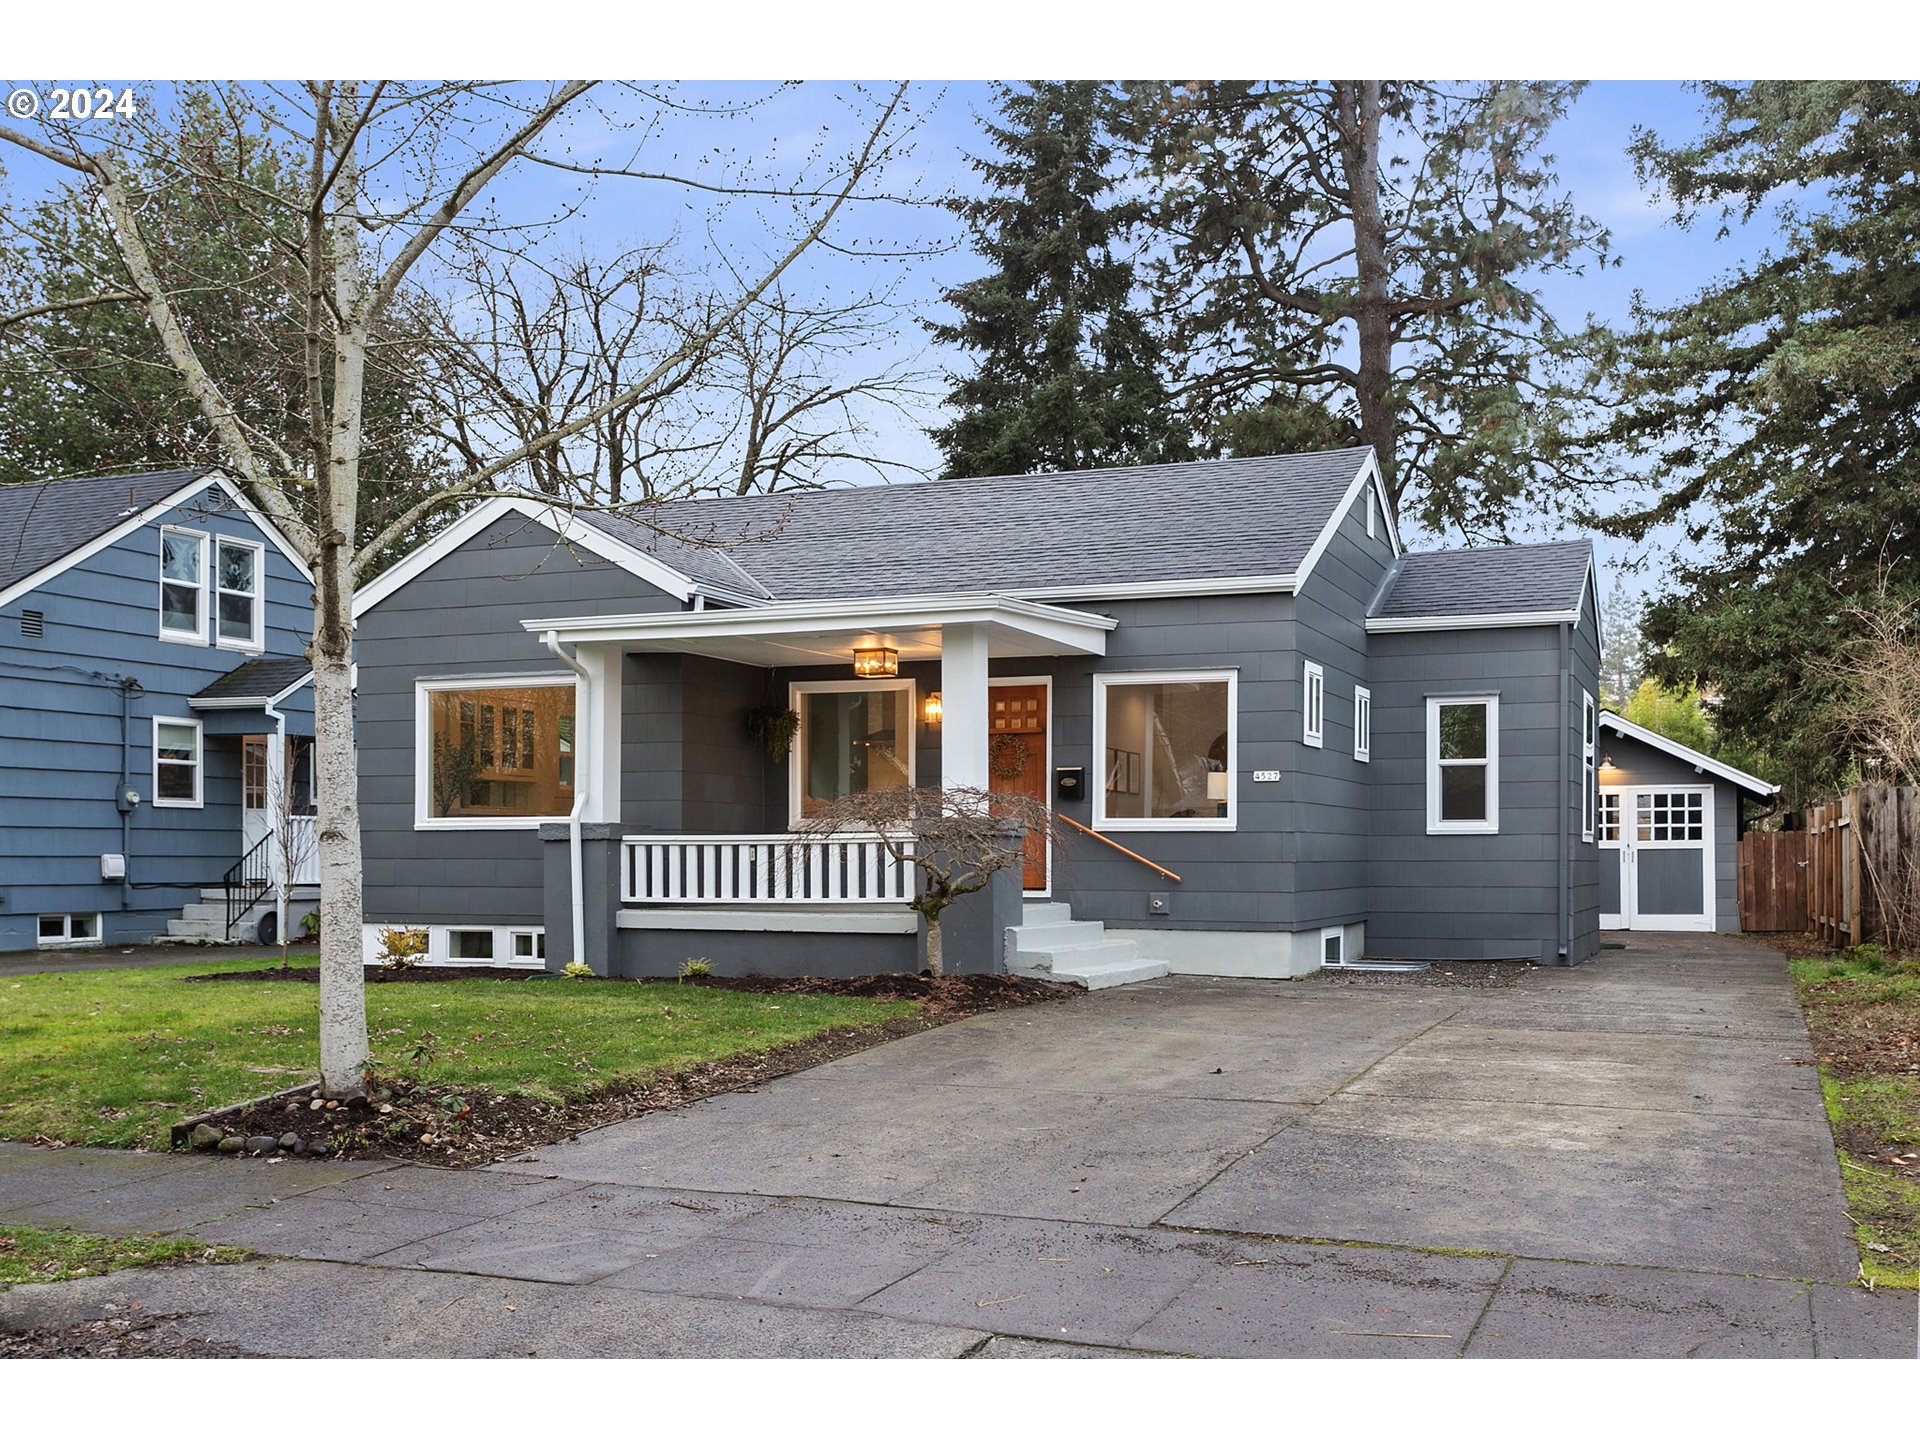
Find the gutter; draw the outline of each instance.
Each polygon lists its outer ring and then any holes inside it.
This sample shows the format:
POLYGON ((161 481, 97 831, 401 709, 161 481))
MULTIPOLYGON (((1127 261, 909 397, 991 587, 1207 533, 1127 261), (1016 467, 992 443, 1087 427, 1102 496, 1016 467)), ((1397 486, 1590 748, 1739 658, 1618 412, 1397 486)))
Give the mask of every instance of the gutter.
POLYGON ((581 684, 580 694, 586 703, 576 705, 575 732, 576 766, 575 801, 569 813, 570 911, 572 938, 571 960, 584 962, 583 946, 585 934, 582 818, 595 779, 592 716, 594 695, 589 673, 576 656, 562 649, 556 631, 548 630, 542 636, 542 642, 555 659, 572 671, 581 684))

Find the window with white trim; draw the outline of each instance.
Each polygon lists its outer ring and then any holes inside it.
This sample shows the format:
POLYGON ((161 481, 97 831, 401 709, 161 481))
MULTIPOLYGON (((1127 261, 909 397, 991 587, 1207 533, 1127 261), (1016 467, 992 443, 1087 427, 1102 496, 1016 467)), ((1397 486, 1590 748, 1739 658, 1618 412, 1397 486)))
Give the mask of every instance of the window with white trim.
POLYGON ((1097 828, 1120 830, 1233 829, 1236 823, 1237 675, 1233 670, 1095 674, 1094 753, 1102 769, 1094 793, 1094 821, 1097 828))
POLYGON ((1354 692, 1354 759, 1359 762, 1370 762, 1371 712, 1371 697, 1369 688, 1356 686, 1354 692))
POLYGON ((1595 701, 1591 694, 1583 691, 1582 792, 1581 797, 1582 839, 1591 843, 1595 838, 1595 823, 1597 796, 1596 748, 1597 742, 1597 719, 1595 701))
POLYGON ((41 947, 73 946, 99 944, 101 937, 101 915, 97 913, 40 914, 37 918, 37 941, 41 947))
POLYGON ((203 644, 206 638, 205 587, 208 538, 205 534, 168 526, 160 528, 159 605, 159 638, 203 644))
POLYGON ((156 716, 153 720, 153 805, 164 808, 202 808, 203 735, 201 721, 156 716))
POLYGON ((1430 696, 1427 709, 1428 833, 1498 833, 1499 736, 1497 696, 1452 697, 1430 696))
POLYGON ((1324 669, 1316 662, 1306 661, 1303 665, 1303 742, 1309 746, 1322 747, 1324 740, 1325 700, 1324 669))
POLYGON ((422 828, 530 828, 545 820, 566 818, 575 802, 573 729, 577 691, 573 677, 528 677, 511 680, 418 682, 416 708, 416 826, 422 828))
POLYGON ((1322 964, 1328 966, 1340 966, 1344 964, 1344 928, 1334 927, 1321 930, 1322 964))
POLYGON ((790 750, 790 815, 795 824, 845 795, 911 787, 915 782, 916 704, 913 680, 796 681, 789 686, 790 708, 799 716, 799 727, 790 750))
POLYGON ((220 538, 215 545, 215 585, 214 617, 216 643, 223 648, 258 649, 262 647, 264 546, 251 542, 220 538))
POLYGON ((1376 538, 1376 517, 1377 497, 1373 488, 1370 484, 1367 489, 1366 508, 1366 533, 1369 539, 1376 538))
POLYGON ((544 961, 546 957, 545 930, 511 930, 512 958, 516 961, 544 961))
POLYGON ((495 934, 492 929, 464 929, 452 928, 448 932, 447 957, 450 961, 491 962, 495 956, 494 946, 495 934))
POLYGON ((1599 841, 1610 843, 1620 841, 1621 798, 1620 793, 1616 791, 1599 794, 1598 809, 1597 837, 1599 841))

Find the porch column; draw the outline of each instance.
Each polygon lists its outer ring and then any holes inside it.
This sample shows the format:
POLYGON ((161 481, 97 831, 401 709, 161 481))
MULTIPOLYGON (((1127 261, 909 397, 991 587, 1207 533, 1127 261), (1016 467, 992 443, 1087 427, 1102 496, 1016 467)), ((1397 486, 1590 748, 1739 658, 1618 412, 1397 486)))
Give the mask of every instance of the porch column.
POLYGON ((622 709, 623 653, 617 645, 583 643, 576 647, 577 657, 588 673, 588 682, 578 700, 583 715, 576 720, 576 736, 585 740, 584 753, 576 756, 576 764, 583 766, 590 788, 585 820, 619 824, 622 805, 622 709))
POLYGON ((988 643, 986 628, 978 624, 947 625, 942 632, 941 681, 943 715, 941 729, 941 783, 944 788, 967 787, 983 790, 989 788, 988 643))

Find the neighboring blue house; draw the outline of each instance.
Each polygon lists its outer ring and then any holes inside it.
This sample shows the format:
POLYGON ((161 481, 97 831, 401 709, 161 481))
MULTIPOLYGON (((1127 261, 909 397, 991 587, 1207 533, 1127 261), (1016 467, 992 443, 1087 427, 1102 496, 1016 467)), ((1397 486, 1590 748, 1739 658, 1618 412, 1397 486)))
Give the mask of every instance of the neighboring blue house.
POLYGON ((253 938, 280 870, 295 900, 313 880, 310 677, 304 653, 311 627, 312 577, 282 535, 217 471, 178 470, 0 487, 0 951, 140 942, 159 937, 192 939, 253 938))

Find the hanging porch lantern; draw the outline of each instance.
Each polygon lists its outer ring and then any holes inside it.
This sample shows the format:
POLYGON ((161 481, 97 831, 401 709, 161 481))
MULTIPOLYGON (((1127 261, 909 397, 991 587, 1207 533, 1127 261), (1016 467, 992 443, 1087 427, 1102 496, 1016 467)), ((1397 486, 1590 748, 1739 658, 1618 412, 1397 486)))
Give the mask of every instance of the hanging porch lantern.
POLYGON ((856 677, 862 679, 895 678, 898 674, 898 650, 889 647, 858 648, 854 652, 853 670, 856 677))

